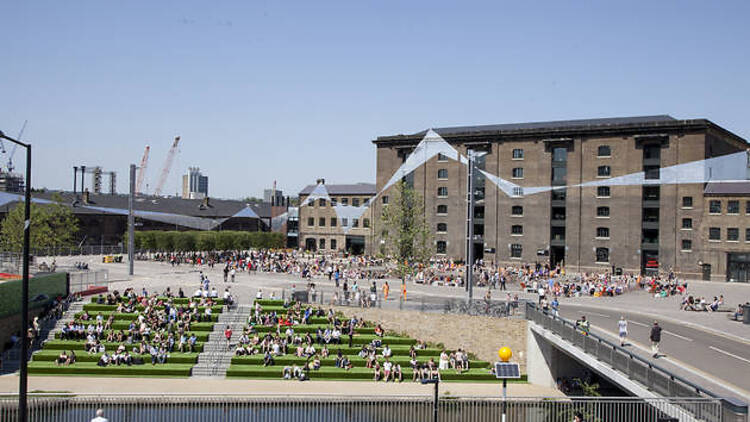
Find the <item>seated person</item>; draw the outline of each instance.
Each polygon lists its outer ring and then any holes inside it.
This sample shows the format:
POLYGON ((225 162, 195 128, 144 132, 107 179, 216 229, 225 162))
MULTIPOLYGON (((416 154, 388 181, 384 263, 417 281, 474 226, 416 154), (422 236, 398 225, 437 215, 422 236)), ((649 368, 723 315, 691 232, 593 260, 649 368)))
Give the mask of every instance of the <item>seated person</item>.
POLYGON ((381 325, 379 324, 377 324, 374 330, 374 334, 377 336, 382 337, 384 336, 384 331, 381 325))
POLYGON ((76 363, 76 355, 74 351, 72 349, 68 355, 68 358, 66 364, 67 365, 73 364, 76 363))
POLYGON ((415 382, 422 378, 422 370, 421 366, 417 360, 416 361, 416 357, 412 357, 410 360, 410 364, 412 368, 412 381, 415 382))
POLYGON ((392 375, 393 364, 394 363, 390 362, 389 358, 386 358, 384 363, 383 364, 383 374, 385 382, 387 382, 391 379, 392 375))
POLYGON ((97 363, 97 366, 104 367, 108 366, 108 365, 110 362, 110 358, 105 352, 100 358, 97 363))
POLYGON ((56 366, 57 365, 67 364, 69 357, 64 350, 60 353, 60 354, 55 362, 56 362, 56 366))
POLYGON ((341 368, 342 368, 348 371, 349 370, 353 367, 352 363, 346 355, 344 355, 341 361, 341 368))
POLYGON ((382 373, 381 366, 379 362, 376 362, 374 367, 373 370, 373 380, 375 381, 379 381, 381 380, 383 375, 382 373))
POLYGON ((318 355, 315 355, 315 356, 312 363, 312 368, 313 370, 317 370, 320 369, 321 365, 321 363, 320 359, 318 355))
POLYGON ((393 368, 392 377, 395 383, 396 381, 400 383, 403 381, 403 375, 402 370, 400 364, 396 363, 393 368))
POLYGON ((382 353, 383 358, 388 358, 392 357, 392 351, 388 345, 386 343, 383 348, 382 353))
POLYGON ((264 367, 269 366, 273 366, 275 363, 273 355, 269 352, 266 352, 265 356, 264 354, 264 367))

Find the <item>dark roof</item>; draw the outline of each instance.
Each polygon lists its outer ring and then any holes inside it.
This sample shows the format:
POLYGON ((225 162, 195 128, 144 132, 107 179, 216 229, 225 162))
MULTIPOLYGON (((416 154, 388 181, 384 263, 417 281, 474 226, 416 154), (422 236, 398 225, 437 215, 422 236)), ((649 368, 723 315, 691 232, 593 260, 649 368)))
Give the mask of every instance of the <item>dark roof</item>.
POLYGON ((750 180, 746 181, 734 182, 709 182, 703 192, 708 195, 750 195, 750 180))
MULTIPOLYGON (((679 120, 667 115, 644 116, 586 119, 538 122, 483 125, 434 128, 433 130, 443 137, 460 137, 503 136, 545 136, 550 138, 571 136, 576 134, 626 132, 646 132, 650 133, 677 129, 681 130, 706 128, 711 127, 728 134, 744 144, 745 140, 705 119, 679 120)), ((428 130, 424 130, 413 134, 407 135, 402 134, 390 136, 380 136, 373 143, 398 142, 412 143, 422 139, 428 130)))
MULTIPOLYGON (((147 196, 137 198, 134 202, 134 209, 140 211, 152 211, 187 216, 209 218, 225 218, 230 217, 244 209, 247 205, 244 201, 208 198, 208 207, 202 206, 204 200, 198 199, 184 199, 176 197, 164 197, 147 196)), ((89 194, 90 201, 88 205, 98 207, 128 210, 128 195, 122 194, 89 194)), ((55 195, 62 196, 64 204, 72 204, 76 196, 71 192, 46 191, 48 192, 34 192, 31 197, 41 199, 52 200, 55 195)), ((75 214, 102 214, 97 210, 88 209, 77 206, 72 208, 75 214)), ((84 205, 81 198, 79 193, 79 204, 84 205)), ((257 211, 256 207, 250 207, 257 211)))
MULTIPOLYGON (((329 194, 338 195, 375 195, 377 191, 376 190, 375 184, 369 183, 359 183, 353 184, 324 185, 329 194)), ((298 193, 301 195, 309 195, 317 185, 308 185, 298 193)))

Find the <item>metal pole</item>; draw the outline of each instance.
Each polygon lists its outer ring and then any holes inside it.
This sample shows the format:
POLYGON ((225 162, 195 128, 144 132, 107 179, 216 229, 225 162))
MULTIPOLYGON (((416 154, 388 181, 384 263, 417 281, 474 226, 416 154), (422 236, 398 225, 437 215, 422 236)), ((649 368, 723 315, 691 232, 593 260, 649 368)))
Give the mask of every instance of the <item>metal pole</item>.
POLYGON ((130 190, 128 202, 129 209, 128 216, 128 251, 129 271, 129 275, 134 275, 134 215, 133 211, 135 190, 136 168, 135 164, 130 164, 130 190))
POLYGON ((438 393, 439 381, 435 380, 437 381, 434 384, 435 388, 434 389, 434 402, 433 406, 434 416, 434 422, 438 422, 438 393))
POLYGON ((507 395, 507 380, 503 379, 502 395, 503 397, 503 405, 502 422, 506 422, 507 412, 507 399, 506 401, 507 395))
POLYGON ((468 293, 468 300, 471 301, 473 294, 473 242, 474 232, 473 228, 474 220, 474 163, 474 159, 475 155, 473 150, 468 150, 468 180, 467 184, 468 200, 468 216, 467 220, 468 230, 468 235, 466 255, 466 269, 465 273, 466 281, 466 289, 468 293))
POLYGON ((20 365, 19 405, 20 421, 27 422, 27 390, 28 386, 27 361, 29 351, 28 330, 29 323, 28 319, 29 285, 30 225, 31 183, 31 145, 26 145, 26 180, 25 193, 24 216, 23 261, 23 266, 22 275, 23 279, 22 286, 22 319, 21 323, 22 327, 21 337, 22 337, 20 365))

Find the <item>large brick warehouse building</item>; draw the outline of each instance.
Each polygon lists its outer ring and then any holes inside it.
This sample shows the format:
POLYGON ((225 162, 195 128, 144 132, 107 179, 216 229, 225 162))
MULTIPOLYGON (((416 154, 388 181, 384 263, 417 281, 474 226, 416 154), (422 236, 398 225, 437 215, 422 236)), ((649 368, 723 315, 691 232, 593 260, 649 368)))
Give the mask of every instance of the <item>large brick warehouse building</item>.
MULTIPOLYGON (((746 140, 705 119, 678 120, 668 116, 637 117, 442 128, 434 130, 461 154, 468 155, 469 150, 485 152, 477 161, 477 167, 521 187, 552 186, 552 190, 530 195, 506 195, 481 174, 477 177, 473 247, 476 257, 502 264, 539 263, 563 264, 571 272, 599 271, 620 268, 628 272, 674 271, 680 275, 693 279, 747 281, 750 261, 750 191, 745 183, 711 183, 606 185, 606 179, 643 172, 645 179, 657 179, 665 167, 746 151, 749 146, 746 140), (599 186, 577 186, 594 180, 599 186), (718 218, 722 213, 734 216, 729 219, 718 218)), ((433 227, 437 254, 463 260, 467 246, 467 166, 439 154, 404 178, 424 197, 427 221, 433 227)), ((426 134, 421 132, 410 135, 382 136, 373 141, 377 149, 377 191, 381 190, 426 134)), ((386 191, 374 204, 376 216, 389 198, 386 191)))

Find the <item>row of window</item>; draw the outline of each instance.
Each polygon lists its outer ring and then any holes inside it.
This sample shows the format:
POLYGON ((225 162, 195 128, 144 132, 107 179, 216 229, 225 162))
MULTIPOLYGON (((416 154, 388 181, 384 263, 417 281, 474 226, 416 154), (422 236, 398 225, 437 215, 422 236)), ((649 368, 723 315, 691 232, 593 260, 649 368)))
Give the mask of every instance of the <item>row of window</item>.
MULTIPOLYGON (((608 145, 600 145, 597 149, 597 157, 603 158, 611 157, 611 147, 608 145)), ((512 158, 515 160, 524 160, 524 150, 520 148, 512 149, 512 158)), ((443 162, 448 161, 448 157, 442 154, 438 154, 438 162, 443 162)))
MULTIPOLYGON (((739 241, 740 228, 726 228, 726 241, 739 241)), ((716 241, 721 241, 721 228, 717 227, 709 227, 709 240, 716 241)), ((745 228, 745 241, 750 243, 750 228, 745 228)))
MULTIPOLYGON (((318 249, 322 250, 327 248, 326 247, 326 239, 321 237, 318 241, 318 249)), ((330 239, 330 249, 332 250, 336 250, 337 248, 337 243, 336 239, 330 239)))
MULTIPOLYGON (((727 203, 726 214, 740 214, 740 200, 728 200, 727 203)), ((722 200, 709 200, 709 214, 722 214, 722 200)), ((750 200, 745 201, 745 213, 750 215, 750 200)))
MULTIPOLYGON (((326 218, 321 216, 318 220, 318 227, 326 227, 326 218)), ((330 217, 330 227, 336 227, 338 223, 338 217, 330 217)), ((362 220, 362 227, 366 228, 370 228, 370 219, 366 218, 362 220)), ((315 226, 315 217, 308 217, 307 223, 309 227, 315 226)), ((352 227, 359 227, 359 219, 356 218, 352 220, 352 227)), ((341 218, 342 226, 348 226, 348 218, 341 218)))
MULTIPOLYGON (((349 198, 343 197, 341 198, 331 198, 330 203, 332 207, 336 206, 339 202, 345 206, 349 205, 349 198)), ((368 198, 351 198, 351 206, 360 206, 361 203, 366 206, 370 203, 368 198)), ((328 201, 321 197, 318 201, 318 206, 323 207, 327 206, 328 201)), ((387 203, 387 200, 384 200, 384 203, 387 203)))

